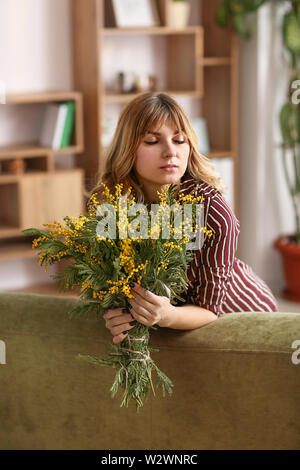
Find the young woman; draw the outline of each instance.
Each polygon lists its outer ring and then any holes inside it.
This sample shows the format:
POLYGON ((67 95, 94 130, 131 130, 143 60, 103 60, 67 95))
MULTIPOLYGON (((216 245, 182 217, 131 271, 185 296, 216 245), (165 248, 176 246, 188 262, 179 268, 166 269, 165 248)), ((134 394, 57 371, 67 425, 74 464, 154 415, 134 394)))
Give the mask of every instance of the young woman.
MULTIPOLYGON (((121 112, 115 134, 107 153, 105 169, 100 178, 111 190, 117 183, 123 183, 124 195, 130 185, 134 190, 138 202, 151 203, 158 200, 157 192, 170 183, 177 184, 179 192, 187 193, 196 188, 196 195, 204 196, 204 225, 213 232, 213 237, 207 237, 200 251, 196 251, 187 273, 191 286, 186 293, 186 303, 179 306, 172 305, 167 297, 157 295, 144 289, 135 283, 132 288, 133 299, 129 299, 131 309, 111 309, 105 314, 106 326, 112 334, 114 344, 120 343, 134 326, 136 321, 149 326, 154 324, 175 329, 195 329, 216 320, 221 315, 232 312, 255 311, 277 311, 276 301, 268 286, 255 274, 249 266, 235 256, 240 228, 238 220, 222 195, 220 179, 208 159, 197 151, 197 138, 185 113, 173 98, 163 93, 143 93, 129 103, 121 112)), ((98 186, 92 192, 100 192, 98 186)))

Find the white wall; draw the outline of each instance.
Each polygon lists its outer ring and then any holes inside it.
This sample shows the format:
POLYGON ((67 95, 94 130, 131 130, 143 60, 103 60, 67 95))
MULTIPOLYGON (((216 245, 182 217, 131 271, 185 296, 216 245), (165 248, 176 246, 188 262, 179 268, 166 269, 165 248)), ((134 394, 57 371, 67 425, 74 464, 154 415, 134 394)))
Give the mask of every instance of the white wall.
MULTIPOLYGON (((257 18, 257 28, 250 41, 240 40, 240 94, 239 181, 239 216, 241 224, 241 230, 239 242, 238 256, 249 264, 260 277, 276 291, 283 287, 284 282, 280 256, 273 246, 273 242, 280 234, 293 232, 294 227, 293 212, 282 169, 281 154, 279 146, 280 136, 278 121, 279 110, 285 99, 288 79, 288 59, 282 44, 281 23, 286 6, 275 7, 268 4, 259 10, 257 18)), ((113 83, 113 75, 116 75, 118 66, 126 71, 126 64, 131 63, 128 57, 133 49, 131 42, 120 54, 121 46, 114 38, 107 40, 104 57, 103 69, 107 71, 105 77, 106 83, 113 83), (119 59, 114 69, 112 58, 118 55, 119 59)), ((190 117, 197 116, 197 111, 187 100, 177 99, 190 117)), ((137 62, 144 65, 147 71, 151 73, 153 57, 148 60, 148 71, 142 56, 137 62)), ((150 44, 142 43, 143 54, 148 47, 151 52, 150 44)), ((155 62, 155 69, 163 70, 163 64, 155 62)), ((113 120, 117 118, 116 110, 109 106, 114 114, 113 120)), ((158 46, 162 49, 163 43, 158 46)))
POLYGON ((282 44, 281 33, 281 24, 284 8, 279 8, 276 13, 274 6, 267 5, 261 9, 258 16, 257 33, 249 42, 241 41, 240 74, 240 142, 239 197, 241 230, 239 244, 239 257, 251 265, 254 270, 273 288, 280 289, 284 283, 280 257, 277 251, 272 246, 275 239, 283 233, 293 233, 294 225, 292 208, 284 178, 281 160, 281 152, 279 147, 280 133, 278 117, 281 106, 286 98, 286 89, 288 81, 288 66, 287 57, 282 44))
MULTIPOLYGON (((282 11, 271 28, 270 19, 272 9, 269 5, 260 10, 257 35, 248 42, 241 41, 240 84, 240 181, 239 195, 241 228, 238 257, 249 263, 258 274, 271 286, 277 287, 283 285, 283 279, 279 256, 272 247, 273 240, 281 233, 293 231, 293 214, 282 172, 279 149, 276 145, 279 141, 279 132, 277 118, 285 88, 288 68, 284 64, 285 57, 281 45, 280 23, 282 11)), ((37 91, 57 88, 62 89, 72 88, 71 61, 70 0, 0 0, 0 80, 5 80, 8 92, 37 91)), ((0 262, 0 289, 15 288, 48 281, 53 269, 49 268, 48 275, 38 266, 36 260, 0 262)), ((20 110, 8 111, 0 104, 0 145, 12 141, 30 139, 36 134, 39 122, 25 117, 34 115, 34 108, 26 110, 26 116, 20 110)))
POLYGON ((0 78, 6 81, 9 92, 30 91, 41 91, 54 88, 68 89, 72 84, 71 58, 70 51, 71 44, 70 25, 70 0, 0 0, 0 15, 1 19, 0 38, 0 78))
MULTIPOLYGON (((70 9, 70 0, 0 0, 0 16, 1 20, 0 35, 0 80, 5 80, 8 93, 43 91, 50 89, 59 89, 64 90, 72 88, 71 40, 70 9)), ((31 140, 36 134, 40 123, 34 106, 22 107, 10 107, 0 104, 0 145, 18 141, 31 140)), ((38 264, 36 259, 29 260, 19 260, 0 262, 0 290, 24 287, 33 284, 49 282, 49 275, 54 272, 54 266, 49 267, 47 274, 38 264)))

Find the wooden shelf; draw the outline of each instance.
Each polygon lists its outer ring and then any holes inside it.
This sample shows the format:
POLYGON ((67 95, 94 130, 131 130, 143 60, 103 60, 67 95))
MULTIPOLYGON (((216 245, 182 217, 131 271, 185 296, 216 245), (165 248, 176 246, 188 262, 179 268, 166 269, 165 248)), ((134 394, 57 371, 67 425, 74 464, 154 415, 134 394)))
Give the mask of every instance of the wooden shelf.
MULTIPOLYGON (((0 261, 15 259, 28 259, 37 258, 37 251, 33 249, 30 242, 24 242, 20 238, 20 242, 16 242, 6 241, 5 244, 0 243, 0 261)), ((0 232, 1 235, 1 229, 0 232)))
POLYGON ((233 62, 231 57, 205 57, 201 59, 198 61, 199 65, 208 66, 217 66, 232 65, 233 62))
POLYGON ((79 145, 75 145, 63 148, 58 149, 54 149, 41 146, 37 141, 32 143, 19 144, 15 144, 4 146, 0 146, 0 159, 21 158, 29 158, 47 155, 48 154, 75 154, 83 152, 83 147, 79 145))
POLYGON ((17 227, 8 226, 2 225, 0 225, 0 238, 6 238, 18 236, 25 236, 21 233, 21 229, 17 227))
POLYGON ((31 171, 26 171, 23 173, 0 173, 0 185, 3 184, 12 183, 16 183, 22 180, 23 178, 30 177, 33 175, 40 176, 40 175, 44 175, 48 173, 47 171, 33 170, 29 170, 31 171))
MULTIPOLYGON (((33 156, 38 154, 36 152, 44 151, 44 155, 46 151, 57 154, 74 153, 82 153, 84 148, 83 123, 83 105, 82 94, 78 91, 72 91, 68 90, 64 91, 58 90, 49 90, 41 92, 36 92, 9 94, 6 97, 6 105, 44 104, 48 103, 70 101, 75 101, 75 115, 74 130, 75 140, 74 145, 61 149, 55 150, 42 147, 37 143, 15 146, 17 151, 17 147, 28 149, 27 156, 31 151, 35 152, 33 156)), ((2 148, 5 153, 5 147, 2 147, 2 148)), ((0 159, 1 157, 1 147, 0 149, 0 159)))
MULTIPOLYGON (((0 175, 0 204, 1 208, 0 219, 0 239, 6 239, 19 237, 24 239, 25 236, 21 229, 33 227, 45 229, 43 224, 56 220, 61 222, 66 215, 77 216, 85 211, 83 192, 83 171, 80 167, 70 169, 62 169, 55 171, 29 171, 22 174, 6 175, 0 175)), ((9 244, 11 240, 7 240, 2 243, 9 244)), ((10 250, 5 257, 9 257, 10 250)))
POLYGON ((103 28, 99 30, 101 35, 106 36, 129 35, 180 35, 197 34, 203 31, 203 26, 189 26, 185 28, 180 29, 176 28, 172 28, 165 26, 159 26, 157 27, 140 28, 134 27, 127 28, 109 27, 103 28))
POLYGON ((22 293, 27 293, 43 295, 49 295, 66 297, 79 298, 80 292, 75 290, 76 289, 69 291, 64 292, 64 291, 59 292, 59 287, 57 284, 53 283, 49 284, 50 283, 46 283, 44 284, 40 284, 20 289, 15 289, 11 290, 11 292, 22 293))
POLYGON ((72 145, 64 148, 56 149, 41 146, 39 142, 29 142, 0 146, 0 163, 6 160, 19 159, 26 159, 25 171, 18 173, 14 173, 7 171, 0 172, 0 240, 0 261, 11 259, 34 258, 37 254, 26 241, 26 237, 22 232, 22 228, 35 227, 44 228, 42 224, 56 220, 61 220, 66 215, 78 215, 84 211, 84 173, 80 165, 80 157, 77 161, 78 167, 55 169, 54 155, 79 154, 84 151, 83 124, 83 97, 81 92, 73 91, 48 90, 44 92, 7 94, 6 99, 6 106, 34 104, 43 106, 47 103, 74 101, 75 107, 75 115, 72 145))
POLYGON ((233 175, 235 199, 234 209, 237 216, 238 148, 238 45, 237 37, 232 28, 221 28, 216 24, 215 16, 220 0, 190 0, 193 12, 192 25, 182 29, 175 29, 167 26, 170 19, 169 0, 157 0, 161 26, 137 28, 127 28, 113 27, 115 18, 113 14, 111 1, 102 0, 72 0, 73 62, 74 86, 86 96, 85 119, 85 132, 89 137, 86 143, 85 161, 87 174, 90 181, 94 181, 94 175, 103 169, 105 158, 101 129, 105 129, 105 117, 116 114, 115 103, 121 107, 139 95, 135 93, 124 94, 112 93, 118 72, 133 72, 138 76, 142 74, 140 64, 137 64, 137 56, 142 57, 149 55, 149 62, 156 55, 150 73, 156 77, 163 92, 176 97, 183 97, 199 101, 191 103, 193 116, 204 118, 207 126, 211 150, 207 158, 233 158, 233 175), (111 52, 110 57, 105 47, 110 40, 111 52), (164 43, 162 47, 155 43, 157 37, 164 43), (117 68, 115 62, 120 50, 120 58, 117 68), (148 42, 140 41, 144 35, 148 42))
MULTIPOLYGON (((20 158, 29 159, 27 158, 33 159, 31 158, 35 159, 48 156, 48 152, 40 152, 33 151, 34 154, 29 154, 27 150, 26 146, 21 145, 19 149, 18 147, 16 153, 14 147, 16 146, 14 145, 10 146, 0 147, 0 163, 1 161, 2 160, 7 160, 20 158), (25 148, 25 155, 23 152, 21 156, 21 148, 25 148)), ((32 143, 30 146, 31 147, 32 143)), ((0 174, 1 176, 1 171, 0 174)))
POLYGON ((209 158, 235 158, 235 153, 229 150, 230 151, 218 150, 213 150, 208 154, 205 155, 209 158))
POLYGON ((0 173, 0 184, 15 183, 19 182, 24 178, 30 178, 33 176, 41 176, 46 175, 50 173, 59 175, 60 174, 64 173, 69 174, 70 172, 75 173, 80 172, 81 174, 81 169, 77 168, 71 168, 69 169, 61 168, 52 172, 46 171, 36 170, 32 170, 26 171, 23 173, 0 173))
MULTIPOLYGON (((119 94, 109 93, 103 95, 103 98, 106 103, 125 103, 133 99, 137 96, 138 96, 138 93, 119 94)), ((194 91, 192 90, 188 91, 182 90, 183 91, 177 90, 176 91, 170 90, 160 90, 171 95, 175 96, 176 95, 180 96, 179 95, 192 98, 199 98, 199 100, 202 96, 202 93, 198 91, 194 91)))
POLYGON ((61 101, 76 100, 81 99, 81 93, 76 91, 63 91, 50 90, 42 92, 31 92, 27 93, 7 94, 6 97, 6 104, 24 104, 41 103, 61 101))

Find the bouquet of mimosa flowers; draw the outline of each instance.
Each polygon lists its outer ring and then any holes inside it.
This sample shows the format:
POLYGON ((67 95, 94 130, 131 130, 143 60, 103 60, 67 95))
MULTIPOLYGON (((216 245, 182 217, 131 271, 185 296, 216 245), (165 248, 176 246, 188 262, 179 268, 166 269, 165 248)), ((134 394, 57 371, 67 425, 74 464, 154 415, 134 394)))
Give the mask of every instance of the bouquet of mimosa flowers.
MULTIPOLYGON (((212 234, 201 224, 202 216, 203 198, 192 194, 185 195, 177 194, 175 185, 168 185, 165 190, 158 193, 159 202, 151 205, 151 210, 141 203, 137 204, 131 188, 122 196, 123 185, 116 185, 115 192, 111 193, 106 185, 102 184, 101 205, 96 194, 90 198, 87 214, 77 217, 64 217, 65 225, 57 222, 44 224, 48 229, 42 230, 34 228, 23 230, 25 234, 38 236, 33 241, 32 246, 39 249, 39 264, 47 270, 47 266, 63 259, 71 260, 70 265, 51 277, 60 284, 60 290, 79 289, 79 304, 69 312, 71 319, 77 315, 95 315, 97 319, 102 316, 110 309, 128 307, 128 300, 132 298, 131 287, 134 282, 157 295, 167 296, 174 306, 178 300, 183 300, 180 295, 188 288, 187 267, 193 256, 193 250, 203 242, 203 237, 212 234)), ((161 388, 163 395, 172 393, 173 383, 156 365, 150 354, 153 349, 149 348, 150 329, 157 329, 138 322, 119 345, 110 344, 111 351, 106 359, 79 354, 78 358, 94 364, 115 367, 117 371, 111 389, 112 398, 116 395, 119 387, 124 391, 120 406, 127 405, 133 399, 137 409, 142 406, 150 391, 155 395, 155 388, 161 388), (152 371, 158 376, 155 385, 152 378, 152 371)))

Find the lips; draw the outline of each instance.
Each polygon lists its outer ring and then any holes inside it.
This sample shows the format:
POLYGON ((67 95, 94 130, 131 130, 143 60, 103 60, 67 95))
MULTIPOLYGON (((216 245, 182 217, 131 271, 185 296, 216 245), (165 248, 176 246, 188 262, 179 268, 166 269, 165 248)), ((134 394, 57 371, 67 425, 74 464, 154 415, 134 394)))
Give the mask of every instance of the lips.
POLYGON ((170 165, 166 165, 159 168, 165 169, 168 168, 177 168, 178 166, 177 165, 169 164, 170 165))

